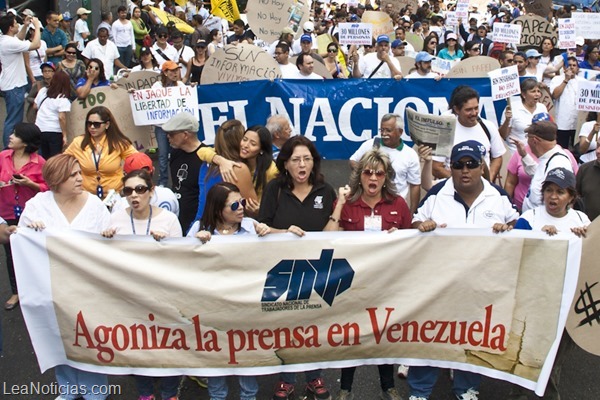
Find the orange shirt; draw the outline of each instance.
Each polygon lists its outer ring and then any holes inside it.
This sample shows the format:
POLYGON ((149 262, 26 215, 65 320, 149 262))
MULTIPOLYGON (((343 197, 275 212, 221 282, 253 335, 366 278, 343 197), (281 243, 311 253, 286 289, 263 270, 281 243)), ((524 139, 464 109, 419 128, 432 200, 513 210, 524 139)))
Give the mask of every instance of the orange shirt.
MULTIPOLYGON (((102 186, 105 197, 111 188, 118 192, 121 190, 123 174, 122 163, 128 156, 137 152, 133 145, 131 145, 123 151, 114 150, 112 153, 108 153, 108 143, 105 135, 100 141, 101 151, 98 164, 98 171, 100 175, 100 182, 97 181, 97 175, 95 162, 91 147, 87 146, 84 150, 80 149, 84 134, 75 138, 65 151, 66 154, 71 154, 78 160, 82 170, 83 182, 83 186, 85 190, 95 195, 98 184, 102 186)), ((98 159, 98 152, 96 152, 96 159, 98 159)))

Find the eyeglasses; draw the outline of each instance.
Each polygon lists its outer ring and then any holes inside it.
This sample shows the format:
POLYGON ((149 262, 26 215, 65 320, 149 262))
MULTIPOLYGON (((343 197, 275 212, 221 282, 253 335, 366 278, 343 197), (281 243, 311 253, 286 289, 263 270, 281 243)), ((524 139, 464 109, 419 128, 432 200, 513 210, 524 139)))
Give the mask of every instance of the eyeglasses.
POLYGON ((101 125, 105 123, 107 121, 86 121, 87 127, 90 128, 99 129, 101 125))
POLYGON ((383 178, 386 174, 386 172, 382 170, 381 170, 366 169, 362 170, 362 175, 367 176, 365 177, 370 177, 374 174, 377 178, 383 178))
POLYGON ((293 158, 289 160, 289 162, 296 165, 301 163, 302 161, 305 165, 306 164, 313 162, 313 158, 311 157, 305 157, 301 158, 300 157, 296 158, 293 158))
POLYGON ((433 41, 429 42, 430 46, 432 43, 433 45, 437 45, 437 42, 433 41))
POLYGON ((456 161, 451 164, 451 168, 457 170, 462 170, 465 166, 469 169, 474 169, 478 168, 481 164, 480 162, 474 160, 470 160, 465 162, 457 161, 456 161))
POLYGON ((66 53, 65 51, 65 54, 70 55, 75 55, 78 53, 74 52, 67 51, 66 53))
POLYGON ((161 38, 166 38, 169 36, 165 34, 161 34, 156 37, 161 38))
POLYGON ((471 48, 470 51, 475 51, 479 52, 480 50, 479 46, 478 48, 471 48))
POLYGON ((238 201, 236 201, 230 204, 229 206, 233 212, 238 210, 240 206, 244 208, 246 205, 246 199, 243 199, 243 198, 238 201))
POLYGON ((149 190, 149 186, 139 185, 138 185, 134 187, 135 188, 125 186, 122 190, 122 194, 125 196, 131 196, 134 192, 140 195, 145 193, 149 190))
POLYGON ((327 49, 327 52, 332 53, 338 52, 337 51, 337 49, 336 49, 330 48, 332 49, 327 49))
POLYGON ((94 70, 99 71, 99 67, 89 66, 88 65, 87 70, 94 70))

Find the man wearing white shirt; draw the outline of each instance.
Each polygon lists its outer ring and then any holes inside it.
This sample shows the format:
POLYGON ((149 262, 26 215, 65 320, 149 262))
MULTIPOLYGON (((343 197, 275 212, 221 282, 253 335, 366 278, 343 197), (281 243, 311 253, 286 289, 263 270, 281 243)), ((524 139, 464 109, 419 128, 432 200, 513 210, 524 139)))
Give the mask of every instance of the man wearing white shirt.
POLYGON ((285 42, 281 42, 277 44, 275 50, 275 54, 274 59, 278 62, 282 75, 282 79, 296 79, 298 74, 298 68, 293 64, 289 63, 289 46, 285 42))
POLYGON ((6 115, 3 132, 4 149, 8 144, 8 140, 16 125, 22 122, 23 118, 27 81, 27 75, 23 55, 29 51, 38 49, 41 43, 40 24, 39 19, 26 16, 23 26, 20 30, 14 15, 8 14, 0 18, 0 29, 2 33, 0 37, 0 61, 2 68, 0 75, 0 90, 4 95, 6 107, 6 115), (23 40, 31 23, 34 27, 32 42, 23 40))
POLYGON ((297 75, 292 78, 296 79, 319 80, 323 80, 323 77, 315 73, 314 72, 314 60, 311 55, 301 53, 296 60, 296 67, 298 68, 297 75))
POLYGON ((550 91, 555 104, 555 114, 558 128, 557 139, 558 144, 567 149, 573 145, 577 124, 578 112, 577 108, 578 90, 578 82, 585 79, 578 76, 579 70, 579 64, 576 58, 571 56, 567 60, 567 67, 564 74, 556 76, 551 80, 550 87, 550 91))
POLYGON ((431 71, 432 66, 431 65, 432 60, 436 58, 424 51, 420 51, 417 55, 415 59, 415 70, 406 77, 406 79, 423 78, 439 79, 439 75, 436 74, 431 71))
POLYGON ((99 28, 97 39, 90 41, 82 53, 82 56, 88 59, 97 58, 103 62, 104 67, 107 78, 114 75, 114 65, 121 69, 126 68, 119 59, 119 52, 116 45, 108 39, 108 30, 105 28, 99 28))
MULTIPOLYGON (((173 46, 177 52, 177 57, 174 61, 180 65, 181 69, 181 76, 185 77, 187 73, 187 65, 189 60, 194 57, 194 50, 190 47, 185 45, 184 42, 183 33, 177 30, 171 32, 171 41, 173 46)), ((198 40, 192 43, 197 44, 198 40)))
POLYGON ((354 62, 353 77, 358 78, 363 77, 368 79, 373 78, 388 78, 401 79, 402 75, 399 62, 396 58, 390 57, 390 38, 386 35, 379 35, 376 41, 376 52, 367 54, 359 59, 358 53, 355 51, 352 56, 354 62))
POLYGON ((75 24, 74 31, 74 39, 78 44, 78 49, 81 53, 85 47, 85 40, 89 37, 90 33, 89 28, 87 24, 88 15, 92 12, 81 6, 77 11, 78 18, 75 24))
POLYGON ((113 39, 120 55, 121 62, 127 67, 131 67, 133 56, 133 49, 135 49, 135 37, 132 23, 127 18, 127 8, 121 5, 118 9, 118 20, 112 24, 113 39))

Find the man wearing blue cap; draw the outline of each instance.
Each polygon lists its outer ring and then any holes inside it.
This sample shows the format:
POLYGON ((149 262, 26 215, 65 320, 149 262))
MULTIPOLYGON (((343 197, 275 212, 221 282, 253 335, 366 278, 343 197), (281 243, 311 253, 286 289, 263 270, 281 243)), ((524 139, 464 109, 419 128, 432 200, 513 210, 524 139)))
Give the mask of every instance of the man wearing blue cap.
POLYGON ((301 54, 309 55, 316 61, 320 62, 324 64, 323 58, 312 49, 313 39, 311 34, 306 34, 306 33, 300 36, 300 51, 297 55, 299 56, 301 54))
MULTIPOLYGON (((421 203, 413 218, 413 227, 423 232, 434 231, 437 227, 462 228, 491 228, 496 233, 511 230, 520 215, 512 204, 507 193, 501 188, 490 183, 482 177, 484 169, 483 156, 484 146, 475 140, 467 140, 454 145, 451 154, 451 177, 432 187, 421 203)), ((411 400, 428 400, 439 375, 439 368, 427 366, 411 366, 407 377, 411 400)), ((471 372, 454 370, 453 391, 456 398, 460 400, 477 400, 482 375, 471 372)))
POLYGON ((435 57, 424 51, 420 51, 415 58, 415 70, 406 77, 407 79, 422 78, 427 78, 438 79, 441 77, 437 74, 432 72, 432 61, 435 57))
POLYGON ((375 78, 393 78, 397 80, 402 78, 401 68, 398 60, 390 56, 390 38, 386 35, 378 35, 376 42, 376 52, 368 54, 359 59, 358 53, 356 51, 351 55, 354 63, 353 77, 358 78, 364 77, 368 79, 375 78))

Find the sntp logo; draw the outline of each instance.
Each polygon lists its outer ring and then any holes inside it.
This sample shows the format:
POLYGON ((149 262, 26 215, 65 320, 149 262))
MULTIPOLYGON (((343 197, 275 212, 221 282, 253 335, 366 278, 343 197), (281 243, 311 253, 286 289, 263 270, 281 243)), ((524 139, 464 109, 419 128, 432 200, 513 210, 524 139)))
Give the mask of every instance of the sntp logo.
POLYGON ((268 272, 262 297, 262 302, 274 302, 287 292, 286 301, 301 300, 309 300, 313 288, 327 304, 332 305, 335 297, 350 288, 354 275, 354 271, 346 259, 333 259, 333 249, 323 249, 319 259, 311 260, 282 260, 268 272))

